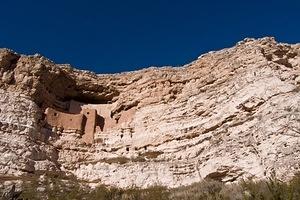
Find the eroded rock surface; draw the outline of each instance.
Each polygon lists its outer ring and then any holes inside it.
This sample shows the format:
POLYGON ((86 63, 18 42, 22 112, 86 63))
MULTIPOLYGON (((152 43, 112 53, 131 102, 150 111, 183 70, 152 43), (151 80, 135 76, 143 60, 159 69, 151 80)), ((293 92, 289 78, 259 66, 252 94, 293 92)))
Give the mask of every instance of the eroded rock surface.
POLYGON ((20 175, 45 171, 60 171, 75 175, 78 179, 98 184, 116 185, 120 187, 160 185, 171 187, 190 184, 208 178, 229 182, 247 178, 267 178, 274 170, 279 179, 286 180, 299 170, 300 150, 300 91, 300 45, 278 43, 272 38, 246 39, 240 42, 234 47, 203 55, 190 64, 177 68, 150 68, 138 71, 111 75, 99 75, 74 69, 67 65, 58 65, 39 55, 30 56, 20 55, 6 49, 0 49, 0 135, 0 173, 4 175, 20 175), (73 130, 67 130, 60 127, 45 130, 45 120, 44 113, 47 107, 64 112, 76 113, 78 109, 96 109, 100 122, 95 126, 94 144, 85 144, 81 138, 85 136, 73 130))

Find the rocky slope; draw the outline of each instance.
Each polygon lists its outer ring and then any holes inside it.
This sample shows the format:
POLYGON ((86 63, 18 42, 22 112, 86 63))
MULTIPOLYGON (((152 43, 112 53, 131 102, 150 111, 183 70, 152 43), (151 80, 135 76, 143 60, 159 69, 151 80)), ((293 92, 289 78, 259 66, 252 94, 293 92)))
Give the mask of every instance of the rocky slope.
POLYGON ((274 170, 279 179, 286 180, 299 170, 300 150, 300 92, 300 44, 293 45, 278 43, 273 38, 247 39, 238 43, 234 47, 203 55, 193 62, 182 67, 150 68, 133 72, 110 75, 98 75, 85 71, 76 70, 67 65, 56 64, 39 55, 30 56, 20 55, 4 48, 0 50, 0 160, 0 174, 17 176, 48 171, 59 172, 75 175, 78 179, 97 184, 104 184, 122 187, 136 186, 145 187, 156 184, 172 187, 189 184, 208 178, 229 182, 247 178, 267 178, 274 170), (79 141, 80 136, 66 133, 59 134, 55 131, 48 135, 43 132, 43 113, 47 107, 62 109, 70 99, 91 105, 99 105, 103 106, 104 128, 97 136, 99 140, 90 146, 79 141))

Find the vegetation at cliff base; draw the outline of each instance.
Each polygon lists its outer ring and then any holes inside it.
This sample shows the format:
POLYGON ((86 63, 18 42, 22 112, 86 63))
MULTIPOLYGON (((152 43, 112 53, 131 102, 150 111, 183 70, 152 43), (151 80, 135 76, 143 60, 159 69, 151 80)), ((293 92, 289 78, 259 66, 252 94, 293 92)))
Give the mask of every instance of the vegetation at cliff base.
MULTIPOLYGON (((21 194, 18 199, 39 200, 39 199, 58 200, 130 200, 300 200, 300 175, 298 174, 293 179, 286 183, 279 180, 273 177, 265 181, 260 181, 256 182, 252 181, 242 181, 238 183, 230 184, 225 184, 221 182, 213 180, 207 180, 187 186, 171 189, 159 186, 155 186, 145 189, 136 188, 122 189, 113 187, 99 186, 93 189, 89 188, 83 183, 78 182, 74 179, 64 180, 57 177, 48 177, 43 180, 37 179, 28 181, 24 181, 22 185, 21 194)), ((9 200, 9 198, 2 197, 2 199, 9 200)))

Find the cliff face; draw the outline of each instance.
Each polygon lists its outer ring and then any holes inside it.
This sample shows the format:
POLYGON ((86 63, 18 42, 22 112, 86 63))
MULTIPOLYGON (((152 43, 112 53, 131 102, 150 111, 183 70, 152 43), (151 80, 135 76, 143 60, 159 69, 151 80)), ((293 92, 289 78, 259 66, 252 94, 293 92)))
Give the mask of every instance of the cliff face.
POLYGON ((231 48, 203 55, 193 62, 180 68, 151 68, 133 72, 110 75, 97 75, 89 72, 76 70, 67 65, 58 65, 39 55, 29 56, 19 55, 7 49, 0 50, 0 173, 4 175, 21 175, 46 171, 63 172, 74 175, 79 179, 94 183, 113 185, 121 187, 136 186, 145 187, 156 184, 172 187, 189 184, 208 178, 229 182, 245 178, 267 178, 274 170, 279 178, 285 180, 299 171, 300 149, 300 92, 300 44, 293 45, 277 43, 273 38, 246 39, 231 48), (50 108, 65 112, 74 111, 76 106, 80 109, 89 108, 97 110, 100 121, 95 128, 94 143, 85 144, 81 139, 85 134, 55 126, 50 130, 45 128, 45 109, 50 108))

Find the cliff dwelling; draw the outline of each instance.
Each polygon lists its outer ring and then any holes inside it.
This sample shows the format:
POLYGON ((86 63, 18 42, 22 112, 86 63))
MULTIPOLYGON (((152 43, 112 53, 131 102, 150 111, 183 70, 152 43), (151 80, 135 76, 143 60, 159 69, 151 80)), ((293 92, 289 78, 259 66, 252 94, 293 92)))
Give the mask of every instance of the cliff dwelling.
POLYGON ((80 102, 73 100, 65 102, 56 102, 56 106, 57 104, 64 105, 55 108, 47 107, 45 110, 45 125, 48 129, 58 128, 61 130, 69 132, 78 133, 81 135, 81 140, 87 144, 92 144, 96 142, 103 142, 104 138, 109 134, 110 130, 114 128, 118 128, 128 124, 130 122, 135 111, 134 109, 126 111, 121 115, 120 119, 116 120, 111 117, 112 104, 89 104, 80 102))
POLYGON ((45 120, 47 124, 48 125, 52 127, 58 127, 62 129, 63 130, 71 130, 75 132, 79 132, 82 136, 82 140, 87 144, 92 144, 94 141, 95 126, 96 124, 97 113, 95 109, 84 109, 78 114, 66 113, 58 111, 52 108, 47 108, 45 112, 45 120))

